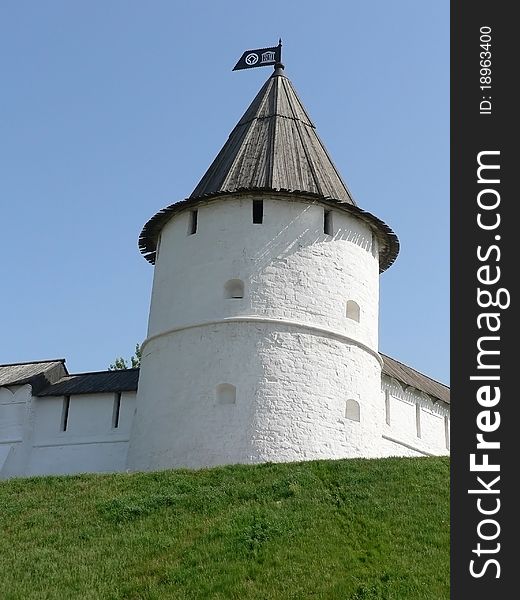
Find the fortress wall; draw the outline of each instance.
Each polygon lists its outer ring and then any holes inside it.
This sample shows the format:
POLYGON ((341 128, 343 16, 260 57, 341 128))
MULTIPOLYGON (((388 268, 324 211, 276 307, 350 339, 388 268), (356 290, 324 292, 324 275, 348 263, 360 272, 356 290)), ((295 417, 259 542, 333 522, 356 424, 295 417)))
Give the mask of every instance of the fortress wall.
POLYGON ((427 454, 438 455, 449 454, 450 407, 442 402, 435 399, 411 387, 403 387, 402 383, 383 374, 382 383, 381 404, 385 406, 385 423, 382 431, 384 452, 388 455, 408 455, 427 454))
POLYGON ((130 430, 134 412, 136 392, 122 392, 117 427, 114 427, 115 393, 70 395, 66 430, 63 431, 64 397, 32 397, 30 385, 0 389, 0 477, 77 473, 82 472, 108 472, 124 470, 125 466, 130 430))

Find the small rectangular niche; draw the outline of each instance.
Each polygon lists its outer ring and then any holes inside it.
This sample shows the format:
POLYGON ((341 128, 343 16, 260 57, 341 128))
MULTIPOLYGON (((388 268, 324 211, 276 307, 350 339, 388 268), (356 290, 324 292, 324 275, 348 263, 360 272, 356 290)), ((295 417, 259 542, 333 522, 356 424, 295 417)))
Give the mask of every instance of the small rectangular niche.
POLYGON ((62 411, 61 422, 61 428, 60 426, 61 431, 67 431, 68 425, 70 405, 70 396, 66 395, 68 396, 64 396, 62 411))
POLYGON ((112 419, 112 429, 118 429, 119 427, 120 418, 121 398, 122 395, 121 392, 116 392, 114 396, 113 414, 112 419))
POLYGON ((236 404, 236 387, 231 384, 223 383, 225 384, 219 384, 216 389, 217 401, 220 404, 236 404))
POLYGON ((252 209, 253 224, 262 224, 263 222, 263 200, 253 200, 252 209))
POLYGON ((197 231, 198 210, 193 210, 189 212, 188 234, 188 235, 192 235, 196 233, 197 231))
POLYGON ((330 210, 326 210, 325 208, 324 213, 324 234, 333 236, 333 218, 332 211, 330 210))

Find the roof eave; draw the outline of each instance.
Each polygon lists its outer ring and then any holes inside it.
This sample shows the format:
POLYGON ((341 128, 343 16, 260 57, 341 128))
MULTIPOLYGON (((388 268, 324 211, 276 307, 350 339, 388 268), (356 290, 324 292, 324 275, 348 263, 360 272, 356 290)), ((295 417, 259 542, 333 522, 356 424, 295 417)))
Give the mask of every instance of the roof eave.
POLYGON ((155 264, 157 240, 162 229, 173 216, 187 209, 191 209, 196 206, 223 198, 235 195, 239 196, 255 194, 264 194, 272 196, 296 196, 300 199, 324 204, 354 215, 368 223, 378 238, 380 250, 379 256, 380 274, 388 269, 396 259, 400 248, 398 237, 388 225, 377 217, 355 205, 337 199, 297 190, 292 190, 257 188, 248 188, 226 191, 222 191, 193 198, 191 197, 165 207, 153 216, 145 225, 139 237, 139 249, 148 262, 155 264))

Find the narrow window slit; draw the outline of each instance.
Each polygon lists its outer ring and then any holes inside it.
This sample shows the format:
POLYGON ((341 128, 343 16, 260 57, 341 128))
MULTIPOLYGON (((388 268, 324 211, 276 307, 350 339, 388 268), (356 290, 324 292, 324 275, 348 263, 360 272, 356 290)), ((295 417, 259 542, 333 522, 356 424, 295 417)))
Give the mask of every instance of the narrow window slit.
POLYGON ((189 214, 189 218, 188 235, 192 235, 196 233, 197 231, 198 210, 191 210, 189 214))
POLYGON ((68 425, 69 414, 70 404, 70 396, 66 395, 68 396, 64 396, 63 406, 62 410, 61 427, 61 431, 67 431, 68 425))
POLYGON ((120 415, 121 401, 121 396, 122 396, 121 392, 115 393, 113 410, 112 425, 112 429, 117 429, 119 426, 120 415))
POLYGON ((333 226, 332 211, 330 210, 324 210, 324 233, 328 235, 333 235, 333 226))
POLYGON ((371 252, 374 257, 376 257, 378 252, 378 248, 376 235, 372 232, 371 239, 371 252))
POLYGON ((263 200, 253 200, 252 209, 253 224, 262 224, 263 222, 263 200))

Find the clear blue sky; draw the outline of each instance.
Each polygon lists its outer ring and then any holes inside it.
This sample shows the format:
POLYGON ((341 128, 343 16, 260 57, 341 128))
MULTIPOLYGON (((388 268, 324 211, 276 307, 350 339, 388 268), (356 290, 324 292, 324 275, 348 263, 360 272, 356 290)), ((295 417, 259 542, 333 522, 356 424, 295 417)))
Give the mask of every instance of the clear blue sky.
POLYGON ((276 44, 281 35, 285 68, 358 205, 386 221, 398 234, 402 247, 397 261, 381 278, 380 350, 446 383, 449 378, 449 1, 419 2, 412 0, 238 2, 110 0, 71 1, 3 0, 0 6, 0 212, 2 251, 0 262, 0 363, 64 357, 72 372, 106 369, 117 355, 131 356, 136 342, 145 339, 153 268, 139 254, 136 241, 143 225, 157 210, 189 195, 272 68, 235 72, 230 71, 243 50, 276 44))

